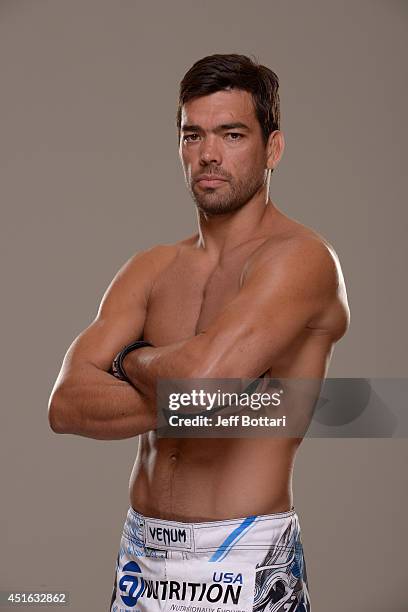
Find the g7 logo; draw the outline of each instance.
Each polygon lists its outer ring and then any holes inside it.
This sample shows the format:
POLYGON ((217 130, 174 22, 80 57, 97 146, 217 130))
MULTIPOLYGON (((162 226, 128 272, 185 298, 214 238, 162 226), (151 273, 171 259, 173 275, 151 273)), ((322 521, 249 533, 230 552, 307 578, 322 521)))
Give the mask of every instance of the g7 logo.
POLYGON ((142 576, 131 575, 124 572, 129 572, 141 574, 141 570, 137 563, 132 561, 123 566, 123 570, 124 574, 119 582, 119 590, 126 594, 121 594, 121 598, 124 604, 131 607, 135 606, 144 589, 145 582, 142 576))

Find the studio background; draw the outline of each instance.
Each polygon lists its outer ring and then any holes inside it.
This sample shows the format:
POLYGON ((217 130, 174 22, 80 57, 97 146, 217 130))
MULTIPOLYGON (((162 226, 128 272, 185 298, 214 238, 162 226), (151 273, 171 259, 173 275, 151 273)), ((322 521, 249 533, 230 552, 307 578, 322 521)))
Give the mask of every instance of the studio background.
MULTIPOLYGON (((107 611, 120 536, 128 504, 127 485, 137 446, 137 439, 109 442, 53 434, 47 423, 47 401, 68 345, 93 320, 103 293, 118 269, 134 252, 156 244, 173 242, 195 231, 194 206, 186 190, 178 158, 175 119, 179 81, 194 61, 208 54, 237 52, 255 56, 278 74, 286 152, 271 182, 271 198, 282 211, 320 232, 334 246, 340 258, 349 293, 352 322, 347 336, 337 345, 328 375, 332 377, 407 377, 406 200, 407 87, 406 70, 408 8, 404 1, 297 1, 151 2, 132 0, 0 0, 1 137, 0 158, 2 205, 2 378, 1 470, 2 474, 0 589, 68 589, 72 610, 107 611)), ((407 488, 403 480, 407 461, 406 439, 306 439, 298 452, 294 482, 294 499, 301 523, 314 612, 406 612, 407 488)))

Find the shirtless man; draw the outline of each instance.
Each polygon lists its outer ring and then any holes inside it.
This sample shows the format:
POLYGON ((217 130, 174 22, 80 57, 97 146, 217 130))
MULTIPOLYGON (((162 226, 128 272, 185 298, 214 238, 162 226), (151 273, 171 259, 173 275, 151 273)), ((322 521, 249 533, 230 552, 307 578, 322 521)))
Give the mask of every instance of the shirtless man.
POLYGON ((255 378, 264 375, 276 378, 325 378, 334 343, 345 334, 349 319, 346 292, 339 262, 331 246, 315 232, 284 215, 269 198, 269 180, 283 153, 284 139, 280 130, 278 80, 273 72, 246 57, 234 54, 209 56, 195 63, 181 81, 178 118, 179 150, 187 184, 197 209, 198 233, 173 245, 161 245, 135 255, 118 272, 104 295, 95 320, 70 346, 50 399, 49 418, 52 430, 105 440, 139 437, 138 453, 130 480, 130 504, 119 551, 111 611, 189 610, 189 605, 208 610, 266 610, 275 612, 310 611, 310 602, 298 520, 293 504, 291 478, 299 438, 267 438, 196 439, 158 438, 156 434, 156 382, 164 378, 255 378), (112 375, 112 360, 123 348, 142 338, 152 345, 130 351, 121 362, 127 381, 112 375))

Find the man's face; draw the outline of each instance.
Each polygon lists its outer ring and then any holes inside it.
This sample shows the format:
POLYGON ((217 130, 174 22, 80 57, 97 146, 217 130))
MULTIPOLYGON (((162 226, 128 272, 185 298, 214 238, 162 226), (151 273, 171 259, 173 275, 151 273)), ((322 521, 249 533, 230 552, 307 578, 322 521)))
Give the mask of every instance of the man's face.
POLYGON ((261 128, 257 119, 251 94, 242 90, 234 90, 221 91, 194 99, 186 103, 182 109, 179 151, 188 188, 198 208, 205 213, 213 215, 230 213, 244 206, 265 184, 267 173, 266 169, 267 151, 263 141, 261 128))

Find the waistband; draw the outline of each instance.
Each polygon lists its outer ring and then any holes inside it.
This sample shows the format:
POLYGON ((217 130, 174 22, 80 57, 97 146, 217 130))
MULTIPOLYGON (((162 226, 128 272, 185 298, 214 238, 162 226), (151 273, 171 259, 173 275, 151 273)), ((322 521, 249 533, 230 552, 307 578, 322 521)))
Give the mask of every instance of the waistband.
MULTIPOLYGON (((199 552, 210 552, 218 549, 222 543, 229 546, 233 544, 235 549, 250 549, 263 548, 270 544, 283 545, 282 535, 290 533, 294 536, 298 534, 299 530, 298 516, 294 507, 288 511, 265 515, 254 515, 238 518, 200 522, 190 522, 176 521, 144 516, 131 507, 128 511, 123 531, 124 535, 138 545, 164 550, 199 552)), ((285 545, 293 545, 292 538, 284 537, 285 545)))

